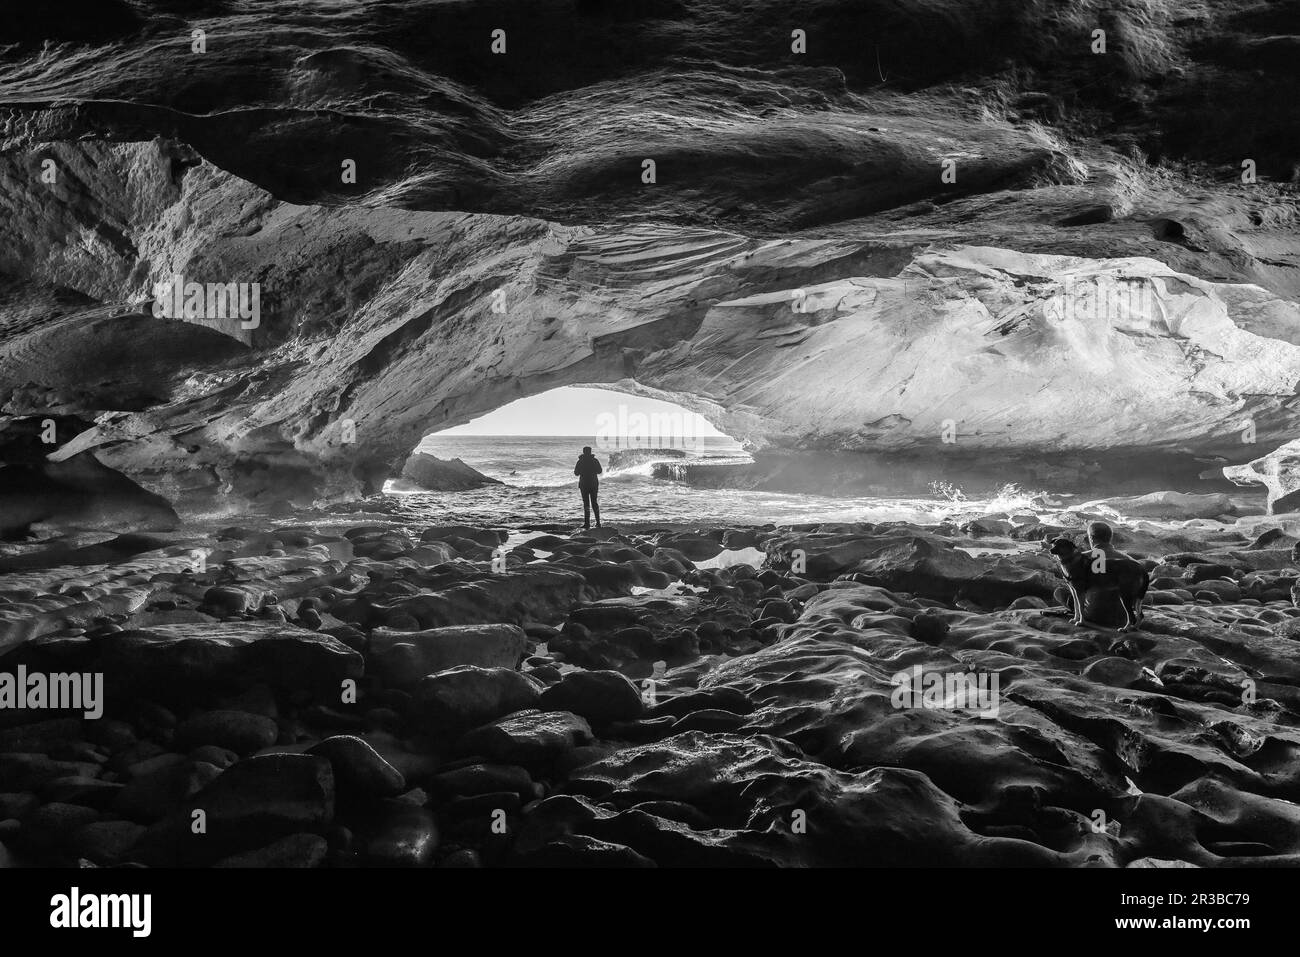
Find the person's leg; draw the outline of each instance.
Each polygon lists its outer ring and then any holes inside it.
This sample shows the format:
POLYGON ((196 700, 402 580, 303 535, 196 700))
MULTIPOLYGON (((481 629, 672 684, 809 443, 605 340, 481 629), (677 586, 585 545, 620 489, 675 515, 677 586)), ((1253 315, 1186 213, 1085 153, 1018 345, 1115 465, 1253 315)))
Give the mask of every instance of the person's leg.
POLYGON ((583 503, 584 515, 584 528, 591 528, 590 520, 591 516, 591 499, 590 492, 586 489, 580 489, 583 503))
POLYGON ((590 492, 591 507, 593 511, 597 528, 601 527, 600 513, 598 501, 598 490, 594 489, 590 492))

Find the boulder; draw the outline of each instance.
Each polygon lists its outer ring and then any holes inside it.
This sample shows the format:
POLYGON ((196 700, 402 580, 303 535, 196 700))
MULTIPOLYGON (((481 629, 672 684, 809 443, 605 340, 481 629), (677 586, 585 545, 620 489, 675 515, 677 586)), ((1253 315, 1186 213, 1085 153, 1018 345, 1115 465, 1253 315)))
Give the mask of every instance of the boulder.
POLYGON ((644 706, 639 690, 628 678, 616 671, 575 671, 566 675, 557 683, 546 689, 540 696, 540 709, 547 711, 572 712, 599 726, 615 721, 635 719, 640 716, 644 706))
POLYGON ((459 491, 494 484, 504 484, 497 480, 484 475, 457 458, 445 460, 424 452, 416 452, 409 457, 403 466, 401 476, 408 484, 427 491, 459 491))
POLYGON ((1240 486, 1263 485, 1267 491, 1267 509, 1269 514, 1280 514, 1284 512, 1300 510, 1300 497, 1293 494, 1300 491, 1300 439, 1295 439, 1246 464, 1224 467, 1222 471, 1225 477, 1240 486))
POLYGON ((100 463, 91 452, 85 451, 61 461, 44 461, 30 465, 10 465, 0 469, 0 535, 8 536, 24 532, 35 523, 61 529, 100 528, 138 532, 176 529, 181 522, 175 511, 165 499, 144 489, 134 481, 116 470, 100 463))
POLYGON ((237 853, 256 849, 294 833, 324 828, 334 816, 335 784, 330 761, 321 756, 302 754, 270 754, 248 758, 230 767, 177 810, 148 828, 132 851, 132 858, 154 866, 205 865, 237 853), (194 833, 195 811, 202 811, 206 831, 194 833))
POLYGON ((540 692, 536 682, 510 668, 462 666, 426 676, 418 684, 414 693, 414 710, 423 729, 428 733, 438 736, 457 734, 517 711, 537 707, 540 692))
POLYGON ((337 703, 344 679, 361 679, 364 665, 362 656, 331 636, 282 623, 266 621, 240 621, 162 625, 113 633, 98 640, 89 667, 105 673, 105 687, 115 694, 151 696, 160 700, 190 703, 194 694, 210 696, 224 690, 233 690, 264 683, 277 690, 292 692, 305 691, 337 703))
POLYGON ((407 789, 404 776, 386 760, 365 740, 351 735, 334 735, 307 749, 306 753, 325 757, 330 761, 337 790, 340 796, 364 799, 394 797, 407 789))
POLYGON ((1235 515, 1236 509, 1228 495, 1224 493, 1197 494, 1172 491, 1159 491, 1137 496, 1119 497, 1091 501, 1077 507, 1082 511, 1109 510, 1121 517, 1171 520, 1212 519, 1224 515, 1235 515))
POLYGON ((548 765, 575 748, 590 743, 593 739, 590 727, 584 719, 572 713, 528 711, 512 715, 476 729, 463 736, 457 743, 457 751, 469 755, 480 755, 496 762, 533 767, 548 765))
POLYGON ((381 671, 389 682, 408 688, 425 676, 468 665, 486 669, 500 668, 513 669, 526 649, 526 636, 519 626, 507 624, 477 624, 448 626, 408 632, 384 628, 373 629, 371 640, 371 652, 379 661, 381 671))

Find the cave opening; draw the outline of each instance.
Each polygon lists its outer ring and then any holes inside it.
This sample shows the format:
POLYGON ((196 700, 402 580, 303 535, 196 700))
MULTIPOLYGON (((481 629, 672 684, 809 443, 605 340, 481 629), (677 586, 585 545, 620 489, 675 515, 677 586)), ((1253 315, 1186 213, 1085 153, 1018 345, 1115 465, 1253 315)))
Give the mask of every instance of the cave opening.
POLYGON ((589 446, 609 477, 637 471, 650 475, 657 465, 699 461, 749 461, 740 442, 718 429, 704 416, 673 401, 649 395, 594 386, 567 385, 515 400, 459 426, 424 435, 392 490, 403 491, 416 487, 430 488, 439 483, 428 477, 434 467, 428 457, 451 464, 465 487, 497 484, 528 487, 555 487, 572 484, 576 457, 589 446))

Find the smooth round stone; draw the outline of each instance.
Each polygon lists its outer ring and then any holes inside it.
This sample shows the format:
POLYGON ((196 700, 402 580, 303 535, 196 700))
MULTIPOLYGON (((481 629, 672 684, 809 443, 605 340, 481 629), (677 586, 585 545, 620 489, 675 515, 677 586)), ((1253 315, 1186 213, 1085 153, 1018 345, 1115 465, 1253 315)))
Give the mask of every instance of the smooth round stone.
POLYGON ((322 741, 307 750, 308 754, 321 755, 329 760, 334 772, 336 785, 340 793, 364 797, 393 797, 406 790, 406 783, 403 775, 378 753, 369 743, 358 737, 347 735, 336 735, 322 741))
POLYGON ((538 686, 524 675, 509 668, 487 668, 465 665, 427 676, 420 681, 415 694, 415 709, 419 712, 421 725, 428 733, 441 735, 464 731, 511 713, 536 706, 538 701, 538 686))
POLYGON ((545 711, 570 712, 581 716, 596 724, 603 724, 620 720, 632 720, 640 716, 644 707, 640 692, 630 680, 620 673, 613 671, 576 671, 567 675, 541 694, 539 707, 545 711))

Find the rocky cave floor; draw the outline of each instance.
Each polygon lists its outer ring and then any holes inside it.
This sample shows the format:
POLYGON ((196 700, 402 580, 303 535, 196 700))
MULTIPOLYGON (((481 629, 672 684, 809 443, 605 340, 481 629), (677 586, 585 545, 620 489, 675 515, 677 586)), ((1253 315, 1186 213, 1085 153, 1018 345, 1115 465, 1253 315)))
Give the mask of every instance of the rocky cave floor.
POLYGON ((1071 625, 1051 597, 1060 582, 1038 540, 1078 532, 1083 516, 1060 518, 1074 527, 1011 515, 925 528, 901 523, 516 535, 485 527, 343 526, 324 512, 316 524, 122 537, 75 547, 6 546, 0 590, 0 671, 104 674, 104 716, 10 710, 0 734, 0 863, 79 866, 806 866, 829 865, 1226 866, 1300 863, 1300 660, 1288 522, 1121 524, 1115 540, 1153 570, 1144 625, 1128 634, 1071 625), (998 674, 1001 698, 996 718, 956 708, 894 708, 890 676, 913 669, 998 674), (757 562, 716 567, 719 555, 757 562))

